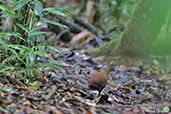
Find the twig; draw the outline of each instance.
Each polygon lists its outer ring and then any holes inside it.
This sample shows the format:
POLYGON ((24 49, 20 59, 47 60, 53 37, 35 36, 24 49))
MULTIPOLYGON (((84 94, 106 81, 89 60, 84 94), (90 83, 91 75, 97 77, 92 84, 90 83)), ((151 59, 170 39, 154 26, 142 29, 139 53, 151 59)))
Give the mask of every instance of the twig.
POLYGON ((95 27, 91 24, 86 22, 77 16, 75 16, 74 21, 79 24, 81 25, 96 35, 98 35, 98 33, 95 27))
POLYGON ((56 92, 57 88, 54 84, 51 88, 51 92, 47 95, 45 96, 45 100, 47 100, 51 98, 55 92, 56 92))

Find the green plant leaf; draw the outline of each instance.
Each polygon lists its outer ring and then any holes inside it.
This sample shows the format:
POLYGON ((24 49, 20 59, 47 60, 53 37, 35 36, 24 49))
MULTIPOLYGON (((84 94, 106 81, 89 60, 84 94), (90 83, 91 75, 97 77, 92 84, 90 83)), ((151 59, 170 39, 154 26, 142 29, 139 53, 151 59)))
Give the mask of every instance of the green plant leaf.
POLYGON ((10 16, 8 16, 6 17, 6 21, 7 31, 11 30, 10 29, 10 22, 11 24, 10 16))
MULTIPOLYGON (((6 62, 9 61, 10 58, 9 57, 5 59, 1 62, 1 65, 5 65, 6 62)), ((2 70, 3 70, 3 69, 2 68, 2 70)))
POLYGON ((15 49, 20 50, 23 49, 19 47, 19 45, 8 45, 9 47, 15 49))
POLYGON ((0 0, 0 2, 8 4, 7 3, 9 2, 3 1, 5 0, 0 0))
POLYGON ((40 39, 43 44, 43 45, 47 45, 47 43, 45 39, 42 35, 38 35, 39 40, 40 39))
POLYGON ((39 28, 43 26, 44 25, 39 25, 35 27, 29 32, 33 32, 39 28))
POLYGON ((32 26, 34 18, 35 13, 33 12, 30 19, 29 28, 29 32, 32 28, 32 26))
POLYGON ((23 0, 21 1, 15 6, 14 11, 17 10, 21 9, 21 8, 29 2, 32 0, 23 0))
POLYGON ((4 67, 6 68, 2 68, 0 71, 0 73, 2 73, 6 71, 14 69, 14 67, 4 67))
POLYGON ((28 77, 30 74, 30 69, 29 65, 30 61, 29 62, 29 57, 30 56, 26 55, 26 62, 25 67, 26 65, 26 72, 28 77))
POLYGON ((25 28, 22 24, 18 23, 16 23, 17 26, 26 32, 29 33, 29 30, 28 32, 27 28, 25 28))
POLYGON ((42 17, 43 8, 42 3, 36 0, 34 2, 35 8, 34 12, 35 10, 35 15, 39 17, 39 19, 41 15, 42 17))
POLYGON ((46 34, 46 32, 38 31, 34 31, 36 32, 30 32, 29 36, 31 35, 35 36, 33 35, 36 35, 46 34))
POLYGON ((47 63, 42 64, 42 66, 47 67, 59 69, 61 69, 61 67, 55 64, 49 62, 47 63))
POLYGON ((64 28, 69 28, 67 26, 57 22, 50 20, 49 20, 45 18, 40 18, 40 21, 43 22, 47 23, 58 26, 64 28))
POLYGON ((72 15, 74 14, 70 11, 65 9, 61 9, 62 11, 71 15, 72 15))
POLYGON ((1 5, 0 4, 0 9, 5 12, 9 15, 13 17, 14 17, 13 12, 8 9, 5 7, 1 5))
POLYGON ((32 89, 36 89, 35 90, 39 89, 38 83, 35 81, 35 82, 30 85, 32 85, 32 89))
POLYGON ((25 79, 29 76, 27 75, 29 74, 25 73, 24 78, 25 79))
POLYGON ((25 51, 26 53, 25 49, 21 49, 19 52, 19 55, 25 55, 25 51))
POLYGON ((3 14, 3 12, 0 12, 0 14, 2 14, 0 17, 3 18, 4 17, 5 18, 9 16, 10 15, 7 15, 3 14))
POLYGON ((60 51, 53 47, 49 46, 46 48, 51 49, 55 51, 58 53, 60 52, 60 51))
POLYGON ((10 51, 14 54, 15 54, 18 59, 21 60, 21 59, 17 52, 13 49, 9 48, 10 51))
POLYGON ((39 51, 34 51, 34 54, 42 57, 48 57, 46 53, 39 51))
POLYGON ((21 37, 22 36, 18 33, 12 33, 11 35, 19 38, 24 41, 25 41, 25 39, 21 37))
POLYGON ((22 38, 20 34, 16 32, 17 33, 0 33, 0 36, 14 36, 19 38, 23 40, 24 41, 26 40, 22 38))
POLYGON ((114 83, 112 80, 108 80, 107 83, 111 84, 115 84, 114 83))
POLYGON ((65 18, 66 18, 66 14, 64 13, 63 13, 55 8, 44 8, 43 11, 47 11, 55 14, 63 16, 65 18))
POLYGON ((63 97, 59 94, 54 95, 58 98, 59 98, 63 97))
MULTIPOLYGON (((16 45, 23 49, 27 50, 28 52, 30 49, 30 48, 23 45, 16 45)), ((14 44, 14 46, 15 46, 15 45, 14 44)))
POLYGON ((29 58, 30 56, 30 62, 32 67, 34 67, 34 52, 31 52, 29 58))
POLYGON ((168 107, 164 107, 161 112, 166 113, 170 112, 170 108, 168 107))
POLYGON ((0 40, 0 44, 5 45, 5 41, 4 40, 3 41, 1 37, 0 40))
POLYGON ((33 45, 34 47, 35 41, 35 36, 33 35, 29 35, 28 40, 32 47, 33 45))

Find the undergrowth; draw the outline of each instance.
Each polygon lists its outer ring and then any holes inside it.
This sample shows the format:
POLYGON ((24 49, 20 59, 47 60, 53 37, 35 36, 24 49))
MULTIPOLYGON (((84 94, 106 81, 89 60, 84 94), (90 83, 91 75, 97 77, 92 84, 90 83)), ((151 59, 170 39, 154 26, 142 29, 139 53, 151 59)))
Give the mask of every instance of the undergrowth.
POLYGON ((58 50, 51 47, 47 45, 47 43, 44 37, 45 32, 44 31, 40 31, 42 26, 46 24, 56 25, 65 29, 68 27, 58 22, 53 21, 46 18, 44 17, 50 13, 54 13, 63 17, 66 18, 66 13, 72 13, 66 10, 60 10, 52 7, 48 8, 43 8, 42 4, 43 3, 38 0, 14 0, 10 2, 4 1, 5 0, 0 0, 0 16, 1 22, 0 45, 0 75, 15 75, 24 77, 26 79, 30 78, 35 76, 37 69, 45 70, 47 68, 55 68, 60 69, 62 68, 58 65, 58 61, 53 59, 50 55, 50 54, 54 54, 54 52, 58 52, 58 50), (40 43, 37 42, 38 38, 42 42, 40 43))

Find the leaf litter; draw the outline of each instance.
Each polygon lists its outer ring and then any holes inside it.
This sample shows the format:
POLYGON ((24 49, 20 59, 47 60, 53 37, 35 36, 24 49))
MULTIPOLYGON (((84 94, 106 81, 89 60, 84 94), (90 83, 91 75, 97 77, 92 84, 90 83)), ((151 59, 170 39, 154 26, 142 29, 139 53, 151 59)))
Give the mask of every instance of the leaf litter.
POLYGON ((16 76, 15 81, 9 76, 1 76, 0 83, 0 112, 3 113, 34 113, 42 113, 46 114, 51 113, 91 113, 129 113, 149 113, 153 111, 170 111, 171 105, 171 89, 163 84, 159 82, 155 76, 151 76, 154 70, 160 70, 160 68, 153 65, 146 67, 143 69, 139 67, 133 66, 129 67, 124 65, 117 66, 113 66, 113 69, 109 75, 108 83, 104 90, 103 94, 100 99, 96 100, 93 94, 90 94, 90 91, 88 87, 88 79, 92 73, 97 71, 101 71, 106 67, 102 63, 100 59, 93 58, 77 50, 67 48, 69 49, 62 49, 57 53, 53 55, 57 55, 55 59, 60 58, 59 64, 62 68, 62 70, 58 69, 54 69, 50 68, 45 71, 40 71, 42 75, 38 76, 32 79, 32 83, 25 84, 25 80, 16 76))

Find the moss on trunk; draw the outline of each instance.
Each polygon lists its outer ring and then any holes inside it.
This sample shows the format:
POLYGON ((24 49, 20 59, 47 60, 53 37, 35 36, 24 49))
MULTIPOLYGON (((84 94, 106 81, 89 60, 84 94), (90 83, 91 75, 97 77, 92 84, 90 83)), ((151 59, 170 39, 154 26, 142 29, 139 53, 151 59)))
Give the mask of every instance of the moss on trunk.
POLYGON ((134 11, 130 18, 121 38, 111 40, 111 41, 107 43, 103 46, 94 50, 91 55, 97 56, 102 55, 106 55, 106 57, 111 58, 109 57, 119 56, 122 58, 127 58, 126 61, 128 61, 128 58, 132 58, 141 59, 147 58, 150 59, 150 57, 151 51, 153 47, 153 43, 154 43, 167 15, 168 14, 169 6, 170 1, 168 0, 165 1, 161 0, 139 0, 137 4, 137 6, 134 11))

